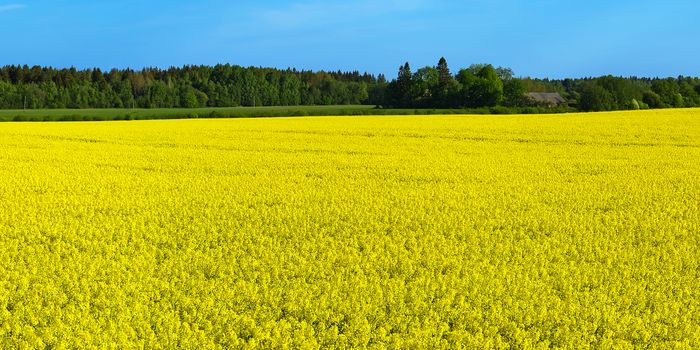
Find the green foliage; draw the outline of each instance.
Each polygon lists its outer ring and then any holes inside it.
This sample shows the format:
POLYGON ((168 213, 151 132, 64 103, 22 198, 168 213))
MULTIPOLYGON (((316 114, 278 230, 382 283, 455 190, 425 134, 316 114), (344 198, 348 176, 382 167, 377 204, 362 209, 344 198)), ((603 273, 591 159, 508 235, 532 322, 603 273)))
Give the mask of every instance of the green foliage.
POLYGON ((457 80, 460 84, 460 94, 458 104, 465 107, 489 107, 498 105, 503 101, 504 93, 504 86, 502 81, 497 74, 492 65, 487 65, 482 67, 475 75, 471 69, 463 69, 458 73, 457 80))
POLYGON ((651 90, 655 93, 659 95, 662 102, 665 106, 675 107, 678 102, 677 97, 679 90, 678 85, 676 84, 674 79, 669 78, 667 79, 658 79, 653 81, 651 85, 651 90))
POLYGON ((664 108, 668 106, 664 103, 659 95, 653 91, 645 91, 643 95, 643 102, 646 104, 651 108, 664 108))
POLYGON ((438 82, 432 94, 433 100, 432 106, 443 108, 453 106, 456 104, 456 100, 460 88, 459 84, 455 78, 451 73, 446 60, 443 56, 439 61, 437 66, 438 78, 438 82))
POLYGON ((363 104, 369 99, 368 86, 378 84, 374 76, 357 72, 317 72, 219 65, 213 67, 205 66, 187 66, 165 70, 149 68, 137 72, 129 69, 104 72, 98 69, 76 70, 21 66, 8 66, 0 68, 0 109, 57 109, 70 108, 77 109, 100 108, 177 108, 296 105, 316 105, 363 104))
POLYGON ((582 90, 579 101, 579 108, 584 111, 604 111, 613 110, 616 106, 615 99, 611 92, 606 89, 602 86, 595 83, 596 82, 591 82, 582 90))
POLYGON ((639 103, 636 99, 632 99, 631 103, 632 107, 631 109, 637 110, 641 109, 641 107, 639 103))
POLYGON ((527 90, 521 79, 510 79, 503 82, 503 105, 512 107, 517 106, 524 106, 528 103, 525 93, 526 95, 527 90))
POLYGON ((387 104, 395 107, 408 108, 417 106, 419 100, 424 94, 423 82, 419 80, 411 71, 410 64, 407 62, 400 67, 397 79, 389 83, 387 90, 388 99, 387 104))
POLYGON ((104 71, 97 69, 83 70, 20 66, 7 66, 0 68, 0 109, 98 109, 107 108, 150 109, 173 108, 214 108, 248 106, 320 106, 365 104, 392 108, 423 109, 474 109, 487 110, 491 107, 525 108, 531 103, 524 95, 529 92, 558 92, 573 107, 583 110, 615 110, 653 108, 675 108, 700 106, 700 79, 691 77, 663 78, 648 78, 603 76, 597 78, 557 79, 515 78, 512 69, 483 64, 474 64, 453 75, 444 56, 435 66, 422 67, 413 73, 408 63, 400 66, 398 78, 388 82, 384 76, 356 72, 318 72, 220 65, 212 66, 188 66, 166 69, 151 68, 135 71, 129 69, 104 71))

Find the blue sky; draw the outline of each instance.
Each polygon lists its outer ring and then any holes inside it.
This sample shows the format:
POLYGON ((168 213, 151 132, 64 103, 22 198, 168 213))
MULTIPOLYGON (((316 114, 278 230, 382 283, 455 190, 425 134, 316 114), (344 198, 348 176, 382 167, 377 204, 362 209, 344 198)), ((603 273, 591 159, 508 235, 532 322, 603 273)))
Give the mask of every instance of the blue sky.
POLYGON ((700 26, 695 18, 700 14, 700 2, 688 0, 620 0, 614 1, 488 0, 350 0, 234 1, 212 0, 191 1, 81 0, 0 0, 0 65, 12 64, 47 65, 62 67, 136 68, 225 63, 286 68, 369 71, 394 77, 400 64, 408 60, 413 68, 434 64, 444 55, 453 69, 483 62, 514 68, 516 75, 555 78, 605 75, 676 76, 680 74, 700 76, 700 26))

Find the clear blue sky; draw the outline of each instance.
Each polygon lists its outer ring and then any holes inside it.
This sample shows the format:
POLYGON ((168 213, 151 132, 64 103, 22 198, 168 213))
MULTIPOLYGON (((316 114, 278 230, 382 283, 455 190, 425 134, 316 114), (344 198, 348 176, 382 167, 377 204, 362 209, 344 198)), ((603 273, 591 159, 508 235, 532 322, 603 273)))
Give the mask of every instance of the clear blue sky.
POLYGON ((65 67, 135 68, 225 63, 286 68, 369 71, 394 77, 400 64, 408 60, 414 68, 434 64, 444 55, 453 69, 486 62, 513 68, 516 75, 558 78, 609 74, 651 76, 700 75, 700 2, 693 0, 583 0, 463 0, 307 0, 239 1, 205 0, 196 1, 162 0, 143 1, 131 0, 0 0, 0 65, 13 64, 46 65, 65 67))

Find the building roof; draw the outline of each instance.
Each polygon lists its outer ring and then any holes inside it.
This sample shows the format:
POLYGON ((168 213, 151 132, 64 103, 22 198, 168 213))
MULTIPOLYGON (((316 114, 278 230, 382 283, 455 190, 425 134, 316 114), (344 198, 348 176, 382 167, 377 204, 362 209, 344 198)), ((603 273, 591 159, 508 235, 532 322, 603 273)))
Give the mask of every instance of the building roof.
POLYGON ((551 104, 565 104, 566 100, 558 93, 538 92, 533 92, 525 94, 530 98, 536 101, 551 104))

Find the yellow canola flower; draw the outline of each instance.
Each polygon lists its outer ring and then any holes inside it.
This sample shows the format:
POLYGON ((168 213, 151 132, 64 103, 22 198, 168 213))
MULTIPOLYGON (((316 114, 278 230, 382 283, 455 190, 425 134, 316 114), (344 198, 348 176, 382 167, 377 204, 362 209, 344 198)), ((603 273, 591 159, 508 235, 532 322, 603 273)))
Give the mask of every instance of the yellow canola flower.
POLYGON ((587 114, 506 116, 425 116, 339 117, 0 124, 0 349, 64 348, 343 349, 497 349, 700 348, 700 111, 691 109, 587 114))

